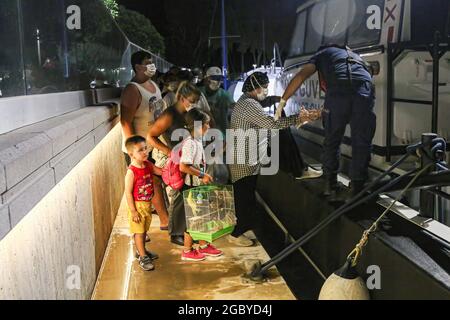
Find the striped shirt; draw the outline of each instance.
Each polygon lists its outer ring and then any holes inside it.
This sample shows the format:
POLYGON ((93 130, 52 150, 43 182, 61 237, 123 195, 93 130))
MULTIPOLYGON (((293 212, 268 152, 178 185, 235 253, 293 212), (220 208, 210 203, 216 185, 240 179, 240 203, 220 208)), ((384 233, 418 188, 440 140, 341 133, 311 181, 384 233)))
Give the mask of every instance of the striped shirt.
MULTIPOLYGON (((265 114, 260 103, 246 94, 243 94, 234 107, 231 118, 230 129, 237 130, 242 129, 234 132, 238 139, 246 139, 246 133, 250 129, 256 130, 258 138, 258 142, 259 146, 266 150, 268 145, 268 141, 267 137, 260 137, 257 129, 277 130, 299 125, 300 121, 298 115, 282 118, 276 121, 272 117, 265 114)), ((257 150, 250 150, 248 142, 245 143, 245 148, 240 147, 236 140, 227 142, 227 153, 233 154, 233 164, 229 164, 231 174, 233 183, 248 176, 260 174, 261 164, 260 159, 251 159, 250 151, 257 153, 257 150), (238 158, 245 159, 244 164, 238 164, 238 158)))

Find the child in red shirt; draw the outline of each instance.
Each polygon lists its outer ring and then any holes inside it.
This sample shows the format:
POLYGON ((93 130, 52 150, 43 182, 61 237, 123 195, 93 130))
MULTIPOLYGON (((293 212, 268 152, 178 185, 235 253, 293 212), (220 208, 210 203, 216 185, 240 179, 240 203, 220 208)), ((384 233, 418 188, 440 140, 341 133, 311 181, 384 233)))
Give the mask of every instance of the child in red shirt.
POLYGON ((152 218, 151 207, 153 199, 153 174, 161 175, 161 169, 155 166, 147 160, 149 151, 144 137, 140 136, 132 136, 126 140, 125 145, 128 153, 131 159, 131 163, 127 171, 125 179, 125 191, 128 207, 128 214, 130 227, 130 231, 133 235, 137 251, 136 255, 138 259, 140 267, 145 271, 149 271, 154 269, 152 261, 159 256, 145 249, 145 237, 150 227, 152 218))

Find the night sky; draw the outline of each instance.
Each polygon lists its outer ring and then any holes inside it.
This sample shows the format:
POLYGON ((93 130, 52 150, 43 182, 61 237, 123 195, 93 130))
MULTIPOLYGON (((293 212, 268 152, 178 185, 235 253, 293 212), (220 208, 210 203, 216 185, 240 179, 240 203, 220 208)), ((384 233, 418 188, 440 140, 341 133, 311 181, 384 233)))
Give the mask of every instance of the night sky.
MULTIPOLYGON (((130 9, 140 12, 149 18, 160 33, 164 36, 166 44, 166 59, 178 65, 190 67, 212 64, 221 65, 220 52, 220 40, 211 40, 209 47, 207 38, 220 35, 220 1, 216 0, 119 0, 118 3, 130 9)), ((291 34, 294 27, 296 18, 295 13, 297 7, 305 0, 225 0, 227 19, 227 35, 239 35, 240 39, 229 39, 229 56, 231 72, 239 72, 243 68, 248 69, 259 59, 259 63, 262 63, 263 33, 263 24, 265 32, 266 62, 272 58, 272 50, 274 42, 278 43, 282 52, 288 52, 291 34), (240 52, 245 53, 245 59, 241 59, 240 52)))

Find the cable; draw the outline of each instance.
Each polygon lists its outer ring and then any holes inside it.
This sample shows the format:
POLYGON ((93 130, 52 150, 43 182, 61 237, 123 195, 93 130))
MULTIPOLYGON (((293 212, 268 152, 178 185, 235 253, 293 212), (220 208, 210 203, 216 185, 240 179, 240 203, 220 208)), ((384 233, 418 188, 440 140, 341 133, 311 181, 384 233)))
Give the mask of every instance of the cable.
MULTIPOLYGON (((422 152, 427 153, 427 150, 423 150, 423 144, 419 143, 407 148, 407 154, 403 155, 398 161, 393 164, 390 168, 362 190, 345 205, 339 208, 303 236, 287 247, 268 261, 261 265, 256 265, 250 276, 255 279, 262 277, 265 272, 273 266, 277 264, 297 249, 327 226, 337 219, 342 215, 363 203, 388 190, 399 183, 412 174, 417 173, 420 169, 413 169, 403 175, 399 176, 375 190, 370 194, 364 197, 364 194, 377 184, 403 162, 411 155, 415 154, 417 149, 421 148, 422 152)), ((428 165, 420 170, 420 174, 416 175, 407 185, 408 190, 425 170, 436 164, 443 169, 445 167, 436 162, 428 165)), ((446 144, 439 139, 435 139, 435 144, 440 146, 433 148, 433 156, 446 144)))
POLYGON ((349 201, 344 207, 357 199, 357 198, 362 196, 385 177, 389 174, 402 163, 410 156, 409 154, 405 154, 390 167, 389 169, 379 176, 372 182, 368 185, 349 201))
POLYGON ((419 171, 403 190, 399 194, 385 210, 370 227, 370 228, 364 231, 362 237, 358 243, 348 256, 347 259, 350 259, 352 267, 356 266, 360 257, 362 254, 363 247, 367 245, 369 238, 371 234, 377 231, 378 226, 381 221, 401 198, 411 187, 418 178, 430 168, 435 164, 430 163, 419 171))
POLYGON ((449 170, 449 168, 448 168, 442 164, 441 163, 437 163, 436 165, 440 170, 445 171, 449 170))
MULTIPOLYGON (((261 265, 261 268, 256 269, 251 275, 256 276, 264 273, 273 266, 277 264, 282 260, 293 252, 299 247, 316 235, 320 231, 342 215, 363 203, 367 201, 395 185, 405 177, 418 171, 417 169, 413 169, 404 175, 398 177, 389 182, 365 197, 357 201, 356 200, 359 194, 349 204, 342 207, 338 209, 326 218, 307 233, 296 241, 287 247, 278 254, 272 258, 272 259, 261 265)), ((398 166, 401 162, 399 161, 395 164, 398 166)), ((364 189, 368 189, 371 187, 369 186, 364 189)), ((373 182, 375 182, 380 179, 378 179, 373 182)), ((390 171, 388 170, 386 173, 390 171)))

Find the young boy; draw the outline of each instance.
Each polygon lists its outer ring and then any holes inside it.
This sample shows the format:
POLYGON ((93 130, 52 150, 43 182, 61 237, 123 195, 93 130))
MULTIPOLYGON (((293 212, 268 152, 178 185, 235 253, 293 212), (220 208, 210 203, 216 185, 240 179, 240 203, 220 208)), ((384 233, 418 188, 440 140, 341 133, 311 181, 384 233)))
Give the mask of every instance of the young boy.
POLYGON ((125 146, 131 159, 131 163, 127 171, 125 179, 125 193, 127 201, 130 227, 130 231, 133 235, 135 244, 137 249, 136 256, 142 269, 146 271, 154 270, 154 266, 151 260, 158 259, 157 255, 145 249, 145 236, 150 227, 152 218, 151 206, 153 199, 153 174, 162 175, 161 169, 155 166, 147 160, 149 151, 148 150, 145 137, 139 136, 132 136, 126 140, 125 146))

